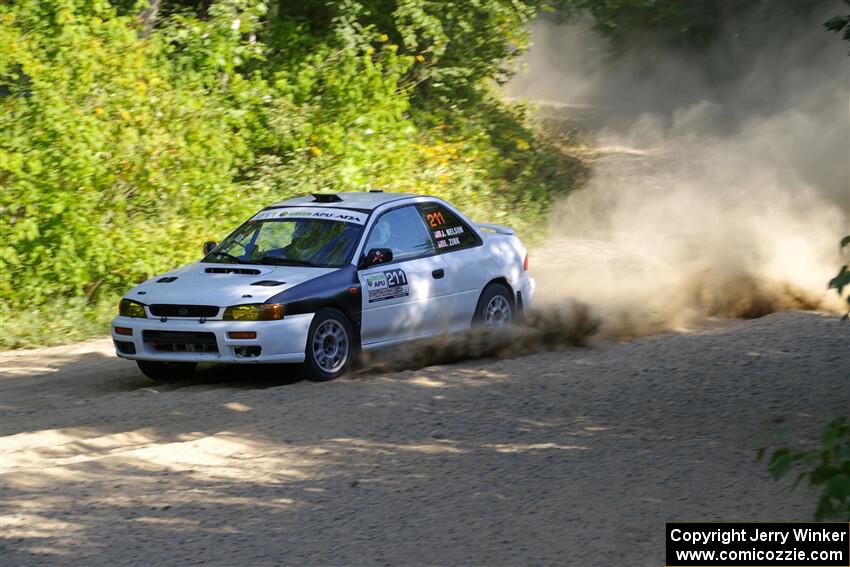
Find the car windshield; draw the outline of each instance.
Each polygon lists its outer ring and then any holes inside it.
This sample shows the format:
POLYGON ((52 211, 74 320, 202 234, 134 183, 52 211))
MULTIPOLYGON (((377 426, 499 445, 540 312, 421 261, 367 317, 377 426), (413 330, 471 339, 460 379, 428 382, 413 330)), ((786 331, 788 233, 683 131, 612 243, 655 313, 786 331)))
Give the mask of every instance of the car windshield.
POLYGON ((353 223, 331 220, 294 218, 288 219, 251 220, 240 227, 204 258, 203 262, 309 266, 314 267, 340 267, 349 260, 360 238, 362 227, 353 223))

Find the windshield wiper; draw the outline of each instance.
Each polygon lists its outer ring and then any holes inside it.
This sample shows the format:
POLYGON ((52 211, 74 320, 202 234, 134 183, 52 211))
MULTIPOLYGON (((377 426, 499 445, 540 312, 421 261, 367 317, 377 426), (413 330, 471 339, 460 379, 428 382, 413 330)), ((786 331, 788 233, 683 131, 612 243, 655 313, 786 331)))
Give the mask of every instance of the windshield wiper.
POLYGON ((241 259, 237 257, 222 251, 212 251, 207 257, 218 257, 225 258, 239 264, 245 263, 241 259))
POLYGON ((259 258, 255 263, 263 264, 286 265, 294 265, 312 267, 320 267, 320 266, 312 262, 304 260, 271 256, 266 255, 259 258))

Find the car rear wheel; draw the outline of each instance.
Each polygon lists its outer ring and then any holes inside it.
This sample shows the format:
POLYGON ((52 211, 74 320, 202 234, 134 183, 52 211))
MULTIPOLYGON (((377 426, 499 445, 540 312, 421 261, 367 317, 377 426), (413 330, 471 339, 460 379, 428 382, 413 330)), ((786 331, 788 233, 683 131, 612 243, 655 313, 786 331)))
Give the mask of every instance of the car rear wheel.
POLYGON ((186 362, 174 362, 144 361, 138 360, 137 364, 141 372, 146 376, 154 381, 169 382, 174 382, 190 378, 198 363, 186 362))
POLYGON ((491 328, 495 328, 511 324, 514 319, 514 304, 510 290, 505 285, 498 283, 490 283, 483 291, 477 305, 474 320, 474 324, 491 328))
POLYGON ((332 380, 346 373, 350 367, 355 353, 354 334, 348 318, 339 310, 332 308, 324 308, 316 314, 310 327, 305 353, 305 366, 307 379, 318 382, 332 380))

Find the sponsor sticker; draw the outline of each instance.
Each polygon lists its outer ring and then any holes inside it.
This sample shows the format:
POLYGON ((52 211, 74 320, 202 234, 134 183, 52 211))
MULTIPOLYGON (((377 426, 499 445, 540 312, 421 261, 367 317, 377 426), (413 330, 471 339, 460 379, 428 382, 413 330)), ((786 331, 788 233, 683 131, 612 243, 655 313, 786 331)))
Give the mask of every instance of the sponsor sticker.
POLYGON ((395 269, 367 275, 366 280, 367 294, 369 303, 387 300, 401 297, 405 297, 409 295, 409 284, 405 272, 401 269, 395 269))
POLYGON ((450 247, 459 245, 461 243, 458 235, 464 234, 464 228, 460 226, 433 231, 434 238, 437 239, 437 247, 441 249, 442 248, 450 247))
POLYGON ((261 220, 297 218, 321 219, 352 223, 362 225, 367 221, 367 215, 359 212, 342 209, 315 207, 288 207, 286 208, 279 208, 262 211, 256 214, 251 220, 256 221, 261 220))

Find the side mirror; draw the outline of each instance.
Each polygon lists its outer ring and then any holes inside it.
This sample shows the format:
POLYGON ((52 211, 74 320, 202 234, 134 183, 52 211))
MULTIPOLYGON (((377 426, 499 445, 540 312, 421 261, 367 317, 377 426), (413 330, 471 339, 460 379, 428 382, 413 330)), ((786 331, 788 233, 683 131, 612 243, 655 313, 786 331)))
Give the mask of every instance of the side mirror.
POLYGON ((212 241, 208 241, 204 243, 203 248, 203 252, 205 256, 209 254, 216 248, 218 244, 216 242, 212 241))
POLYGON ((391 249, 387 248, 376 248, 374 249, 370 249, 361 263, 361 268, 367 268, 374 265, 388 263, 393 260, 393 254, 391 249))

